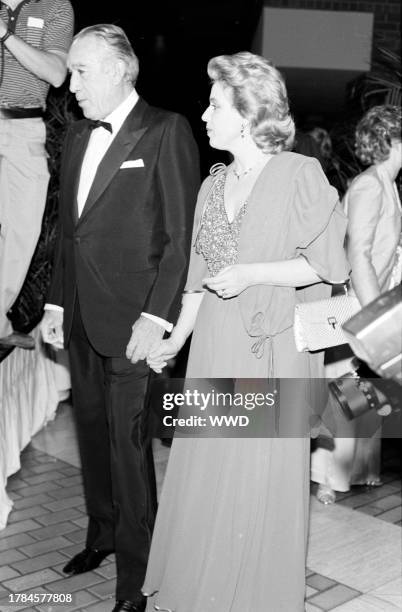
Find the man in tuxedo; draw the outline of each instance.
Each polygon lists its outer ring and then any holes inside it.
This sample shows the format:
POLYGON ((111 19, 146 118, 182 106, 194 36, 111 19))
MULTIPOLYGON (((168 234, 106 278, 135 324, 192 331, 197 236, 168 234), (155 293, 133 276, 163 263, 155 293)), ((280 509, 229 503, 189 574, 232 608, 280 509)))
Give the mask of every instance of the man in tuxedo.
POLYGON ((144 404, 147 390, 149 370, 145 360, 150 351, 170 329, 178 314, 181 293, 185 278, 193 212, 199 178, 197 149, 188 123, 182 116, 149 106, 137 93, 134 86, 138 72, 138 61, 124 32, 114 25, 99 25, 83 29, 74 39, 67 62, 71 75, 70 90, 74 93, 86 119, 73 123, 67 135, 62 155, 60 210, 60 238, 55 258, 54 273, 42 326, 44 340, 60 347, 63 340, 70 353, 73 402, 78 434, 89 523, 85 550, 72 559, 63 570, 67 573, 76 574, 93 569, 113 550, 116 554, 117 571, 116 604, 113 611, 139 612, 145 609, 145 600, 141 594, 151 537, 155 508, 155 491, 149 445, 145 444, 144 404))

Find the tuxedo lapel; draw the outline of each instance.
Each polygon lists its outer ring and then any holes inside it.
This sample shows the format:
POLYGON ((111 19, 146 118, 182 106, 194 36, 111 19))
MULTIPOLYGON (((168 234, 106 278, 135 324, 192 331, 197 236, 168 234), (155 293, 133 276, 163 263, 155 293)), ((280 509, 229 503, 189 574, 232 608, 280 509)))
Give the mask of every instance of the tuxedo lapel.
POLYGON ((90 131, 84 123, 83 125, 83 129, 74 136, 71 143, 67 158, 68 164, 66 175, 67 179, 66 184, 66 201, 72 203, 71 212, 75 224, 78 219, 77 196, 81 170, 83 160, 90 135, 90 131))
POLYGON ((119 170, 121 165, 136 145, 147 129, 143 120, 147 105, 144 101, 140 98, 131 112, 126 119, 118 133, 114 139, 98 167, 93 183, 91 187, 81 215, 78 221, 80 223, 96 203, 119 170))

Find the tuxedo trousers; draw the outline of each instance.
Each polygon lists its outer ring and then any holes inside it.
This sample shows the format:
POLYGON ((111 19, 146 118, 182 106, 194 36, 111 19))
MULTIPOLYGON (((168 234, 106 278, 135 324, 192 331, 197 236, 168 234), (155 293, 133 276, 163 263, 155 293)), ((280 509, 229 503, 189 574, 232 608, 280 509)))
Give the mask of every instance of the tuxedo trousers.
POLYGON ((136 600, 140 595, 140 590, 144 580, 156 508, 156 492, 151 443, 146 434, 146 406, 149 370, 144 361, 133 365, 125 356, 111 357, 100 355, 92 346, 87 336, 80 312, 78 300, 76 300, 69 348, 73 403, 82 467, 85 497, 89 519, 86 546, 102 550, 114 550, 116 555, 117 573, 116 599, 136 600))

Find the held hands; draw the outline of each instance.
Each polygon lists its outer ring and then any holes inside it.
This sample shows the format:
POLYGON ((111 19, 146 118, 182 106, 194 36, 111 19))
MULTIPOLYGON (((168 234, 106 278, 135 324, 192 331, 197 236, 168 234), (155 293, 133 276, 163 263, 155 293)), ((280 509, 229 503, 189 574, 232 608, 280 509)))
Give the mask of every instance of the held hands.
POLYGON ((53 310, 46 310, 41 322, 40 326, 42 337, 44 342, 52 345, 56 350, 64 348, 63 323, 63 311, 53 310))
POLYGON ((216 276, 203 279, 203 283, 211 290, 217 293, 218 296, 227 299, 237 296, 252 284, 250 277, 250 266, 247 264, 236 264, 224 268, 216 276))
POLYGON ((156 373, 160 373, 167 364, 168 360, 176 356, 183 344, 183 342, 179 342, 173 336, 168 339, 162 340, 160 344, 150 352, 147 359, 147 363, 151 369, 155 371, 156 373))
POLYGON ((141 360, 146 359, 150 353, 161 341, 165 331, 163 327, 157 323, 146 317, 140 316, 134 324, 132 328, 132 334, 126 349, 126 357, 134 364, 141 360))

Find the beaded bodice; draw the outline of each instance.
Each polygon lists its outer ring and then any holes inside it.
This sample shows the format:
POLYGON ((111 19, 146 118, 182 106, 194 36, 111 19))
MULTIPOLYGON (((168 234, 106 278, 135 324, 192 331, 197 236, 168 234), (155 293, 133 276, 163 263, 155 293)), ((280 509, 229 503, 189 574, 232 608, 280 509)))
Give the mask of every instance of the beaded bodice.
POLYGON ((216 179, 213 187, 208 197, 195 243, 195 249, 197 253, 202 255, 206 261, 210 276, 214 276, 225 267, 237 263, 238 257, 238 242, 240 229, 243 218, 246 212, 247 202, 244 203, 231 223, 229 222, 224 204, 224 190, 226 178, 226 173, 222 172, 216 179))

